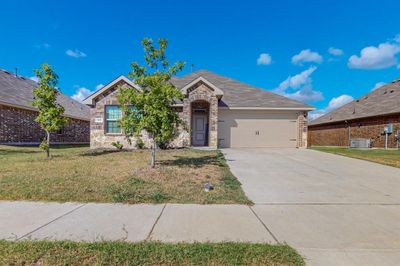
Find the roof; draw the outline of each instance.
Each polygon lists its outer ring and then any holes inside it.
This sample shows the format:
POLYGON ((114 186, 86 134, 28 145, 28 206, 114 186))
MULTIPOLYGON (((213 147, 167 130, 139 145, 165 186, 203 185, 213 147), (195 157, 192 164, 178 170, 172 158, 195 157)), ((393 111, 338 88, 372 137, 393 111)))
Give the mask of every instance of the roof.
MULTIPOLYGON (((15 106, 21 108, 33 110, 37 110, 37 108, 32 106, 33 96, 33 89, 38 86, 37 82, 24 77, 17 76, 4 70, 0 70, 0 104, 15 106)), ((66 116, 83 120, 90 120, 90 109, 85 105, 61 93, 57 97, 57 102, 65 108, 65 116, 66 116)))
POLYGON ((213 73, 207 70, 200 70, 179 78, 177 77, 172 78, 171 81, 176 87, 183 88, 188 84, 200 77, 204 78, 218 88, 223 92, 223 97, 219 103, 219 107, 236 108, 268 108, 285 109, 283 108, 306 110, 313 110, 314 108, 308 105, 271 92, 263 89, 260 89, 250 85, 213 73))
POLYGON ((391 114, 400 113, 400 79, 398 79, 378 88, 363 96, 345 105, 310 122, 309 125, 317 125, 337 122, 362 118, 379 116, 391 114))

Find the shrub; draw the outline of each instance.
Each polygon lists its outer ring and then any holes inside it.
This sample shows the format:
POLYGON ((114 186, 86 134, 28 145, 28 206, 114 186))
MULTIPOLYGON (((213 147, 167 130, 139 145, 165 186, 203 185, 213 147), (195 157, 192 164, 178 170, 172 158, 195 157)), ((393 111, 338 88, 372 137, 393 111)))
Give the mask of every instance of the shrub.
POLYGON ((138 137, 136 141, 136 148, 139 149, 144 149, 145 146, 143 141, 142 139, 138 137))
POLYGON ((123 144, 122 144, 118 141, 116 142, 112 142, 111 145, 115 147, 119 150, 122 150, 123 148, 123 144))

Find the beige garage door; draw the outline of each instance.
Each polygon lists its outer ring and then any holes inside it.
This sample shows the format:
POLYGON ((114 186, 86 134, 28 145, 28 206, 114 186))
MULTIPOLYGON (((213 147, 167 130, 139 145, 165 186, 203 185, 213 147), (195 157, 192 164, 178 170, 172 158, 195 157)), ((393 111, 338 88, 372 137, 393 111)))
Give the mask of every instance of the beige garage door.
POLYGON ((222 110, 220 109, 218 114, 219 118, 218 123, 218 139, 220 147, 224 148, 229 147, 296 147, 297 129, 297 113, 292 111, 285 112, 253 110, 222 110))

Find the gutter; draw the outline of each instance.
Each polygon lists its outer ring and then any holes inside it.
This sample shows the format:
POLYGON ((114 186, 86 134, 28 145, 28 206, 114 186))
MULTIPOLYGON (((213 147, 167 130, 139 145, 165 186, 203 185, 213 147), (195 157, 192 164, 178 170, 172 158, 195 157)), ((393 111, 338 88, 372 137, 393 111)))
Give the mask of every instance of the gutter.
POLYGON ((313 107, 218 107, 218 109, 231 110, 285 110, 302 111, 311 111, 316 109, 313 107))

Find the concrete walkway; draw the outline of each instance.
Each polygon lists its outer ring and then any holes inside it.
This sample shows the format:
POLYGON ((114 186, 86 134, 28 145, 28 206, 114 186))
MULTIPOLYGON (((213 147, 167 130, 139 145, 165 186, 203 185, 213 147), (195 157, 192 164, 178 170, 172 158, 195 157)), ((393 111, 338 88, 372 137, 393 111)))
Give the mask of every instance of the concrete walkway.
POLYGON ((204 205, 182 204, 164 204, 160 205, 142 204, 133 205, 117 204, 101 204, 89 203, 85 204, 71 203, 16 202, 0 201, 0 238, 10 240, 22 240, 26 239, 39 240, 99 241, 103 240, 144 241, 151 240, 167 242, 215 242, 232 241, 266 243, 274 244, 278 242, 265 225, 258 217, 251 206, 240 205, 204 205))
POLYGON ((239 205, 204 205, 182 204, 163 204, 157 205, 145 204, 129 205, 121 204, 20 202, 0 201, 0 239, 13 240, 46 240, 95 241, 127 241, 132 242, 143 241, 182 242, 216 242, 231 241, 275 244, 280 243, 288 243, 302 254, 309 265, 397 265, 400 260, 400 248, 399 227, 400 210, 399 206, 361 206, 303 205, 299 206, 274 204, 268 205, 264 204, 251 206, 239 205), (393 222, 387 224, 388 219, 393 222))

